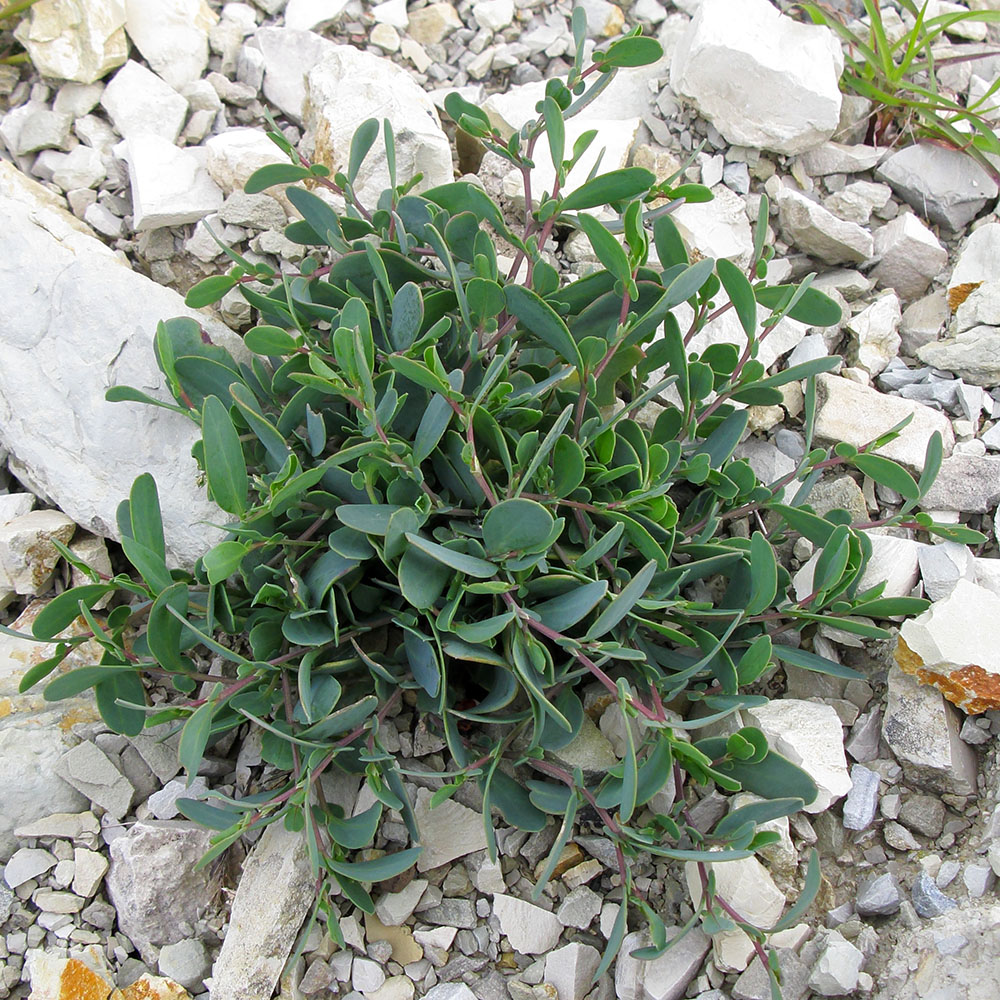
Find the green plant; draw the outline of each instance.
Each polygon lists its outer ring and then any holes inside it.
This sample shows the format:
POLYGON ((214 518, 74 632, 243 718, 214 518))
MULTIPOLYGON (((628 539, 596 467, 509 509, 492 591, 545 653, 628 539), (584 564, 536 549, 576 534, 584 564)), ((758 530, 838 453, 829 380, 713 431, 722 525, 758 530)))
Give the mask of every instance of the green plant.
POLYGON ((26 62, 28 58, 27 53, 10 51, 9 44, 11 40, 6 37, 7 26, 12 23, 12 19, 22 15, 38 1, 36 0, 9 0, 11 1, 0 5, 0 47, 0 65, 7 64, 11 65, 26 62))
MULTIPOLYGON (((141 475, 117 516, 125 555, 139 574, 103 578, 60 547, 92 580, 55 597, 33 622, 33 638, 51 641, 80 614, 104 650, 103 662, 56 675, 44 693, 53 700, 93 687, 106 723, 126 735, 163 722, 180 729, 179 760, 193 776, 211 742, 247 723, 262 732, 262 757, 283 775, 276 786, 238 800, 213 791, 207 801, 181 800, 184 814, 218 831, 206 863, 251 829, 280 821, 305 833, 330 934, 339 939, 338 897, 371 912, 369 886, 411 867, 421 848, 352 861, 372 841, 384 810, 399 810, 416 844, 420 836, 402 779, 409 773, 385 748, 382 729, 404 700, 444 737, 451 763, 433 800, 437 804, 471 781, 479 785, 488 851, 495 857, 494 809, 509 825, 536 832, 556 816, 560 830, 535 891, 540 894, 577 822, 600 823, 614 842, 626 898, 650 925, 650 958, 668 948, 663 919, 635 889, 626 858, 642 851, 695 865, 706 891, 689 926, 745 927, 763 958, 767 929, 751 927, 715 890, 711 863, 747 857, 776 838, 755 824, 797 811, 817 795, 813 781, 747 726, 726 737, 691 738, 699 729, 767 699, 747 690, 778 662, 848 677, 858 674, 805 648, 821 621, 869 638, 890 635, 872 619, 924 610, 928 602, 858 591, 871 545, 840 510, 819 518, 804 502, 826 468, 852 467, 905 496, 903 514, 888 521, 961 538, 975 534, 912 513, 941 460, 941 439, 933 439, 921 482, 876 452, 899 428, 861 449, 813 447, 814 375, 837 364, 827 358, 768 374, 757 357, 760 346, 787 315, 818 326, 837 322, 839 307, 809 285, 767 286, 766 200, 762 203, 750 276, 725 259, 691 262, 668 210, 681 197, 711 197, 703 187, 675 188, 639 167, 596 173, 567 191, 569 171, 596 135, 589 133, 567 154, 564 123, 607 85, 617 67, 653 62, 660 48, 644 37, 621 38, 582 67, 585 20, 574 12, 577 60, 566 83, 550 81, 536 119, 504 143, 481 110, 452 94, 445 106, 459 127, 511 162, 525 178, 525 219, 515 227, 480 187, 461 181, 413 194, 415 179, 397 182, 392 128, 381 124, 392 186, 369 208, 354 196, 355 182, 381 128, 374 119, 358 128, 343 173, 307 163, 273 130, 291 161, 258 170, 245 190, 304 181, 284 193, 303 218, 287 226, 288 239, 319 249, 294 273, 279 274, 227 250, 235 266, 191 289, 189 305, 206 305, 237 286, 261 319, 244 337, 249 363, 210 343, 193 319, 168 319, 155 334, 156 357, 176 402, 169 405, 122 386, 107 398, 166 406, 191 418, 202 430, 194 451, 229 532, 188 571, 168 569, 156 485, 141 475), (805 379, 807 453, 794 473, 765 485, 734 452, 748 425, 747 406, 781 402, 780 386, 805 379), (625 749, 621 764, 595 779, 551 760, 577 736, 595 690, 598 704, 622 713, 625 749), (689 781, 762 796, 702 833, 689 824, 684 785, 689 781), (541 256, 554 233, 585 232, 602 266, 571 284, 541 256), (320 775, 338 769, 362 776, 378 801, 353 819, 323 799, 320 775), (819 548, 813 594, 796 601, 779 547, 799 533, 819 548), (733 308, 747 339, 688 355, 693 335, 733 308), (531 198, 532 165, 543 136, 556 169, 552 190, 531 198), (144 677, 171 684, 180 697, 168 705, 147 706, 144 677), (676 804, 656 814, 648 803, 673 777, 676 804), (493 235, 516 248, 508 274, 499 271, 493 235), (610 206, 624 241, 586 211, 610 206), (347 210, 338 216, 315 188, 343 197, 347 210), (684 332, 674 312, 686 302, 695 318, 684 332)), ((51 674, 80 637, 59 640, 56 654, 24 675, 25 690, 51 674)), ((820 883, 814 852, 802 896, 778 926, 797 920, 820 883)), ((628 905, 622 907, 599 972, 608 969, 627 930, 628 905)))
POLYGON ((830 27, 847 45, 846 63, 841 82, 843 90, 869 99, 874 105, 868 121, 866 141, 875 145, 890 144, 904 138, 910 141, 926 138, 965 152, 993 176, 1000 177, 996 166, 985 154, 1000 154, 1000 143, 990 121, 983 114, 1000 85, 996 80, 984 95, 968 105, 941 92, 936 72, 943 66, 983 58, 996 53, 935 57, 934 46, 951 27, 963 22, 1000 23, 1000 11, 961 11, 926 17, 928 2, 919 5, 913 0, 899 0, 899 5, 913 20, 899 38, 892 42, 877 0, 862 0, 868 19, 867 38, 848 27, 838 14, 820 2, 803 2, 796 4, 816 23, 830 27))

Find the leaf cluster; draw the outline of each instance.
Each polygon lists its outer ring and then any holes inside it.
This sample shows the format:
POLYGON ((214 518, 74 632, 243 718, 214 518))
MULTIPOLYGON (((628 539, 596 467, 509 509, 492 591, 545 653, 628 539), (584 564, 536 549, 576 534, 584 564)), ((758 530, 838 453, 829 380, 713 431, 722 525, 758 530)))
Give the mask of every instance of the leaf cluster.
MULTIPOLYGON (((837 363, 828 358, 768 373, 758 358, 760 345, 786 317, 824 326, 839 320, 838 306, 809 285, 768 285, 767 203, 762 203, 752 264, 746 271, 725 260, 691 260, 668 208, 711 193, 635 168, 606 171, 566 186, 581 150, 564 146, 564 120, 588 103, 618 68, 656 59, 659 47, 637 36, 619 40, 548 87, 535 120, 505 141, 479 109, 453 95, 445 105, 459 127, 509 159, 530 184, 535 144, 544 136, 556 167, 554 188, 527 198, 524 224, 511 222, 480 187, 463 181, 422 190, 396 177, 396 145, 389 122, 366 121, 354 137, 346 171, 333 173, 305 161, 274 131, 291 162, 258 170, 247 191, 301 180, 285 193, 300 215, 285 235, 312 250, 297 270, 275 271, 228 250, 234 267, 193 287, 188 304, 208 304, 236 286, 258 316, 239 357, 212 343, 190 317, 161 322, 153 347, 174 403, 118 387, 107 398, 165 406, 189 417, 201 430, 194 452, 210 495, 228 517, 224 536, 189 571, 169 567, 155 482, 141 475, 117 515, 124 552, 136 573, 74 587, 53 600, 32 627, 35 639, 52 640, 81 614, 104 652, 101 662, 56 676, 44 691, 53 700, 94 686, 105 721, 122 734, 167 722, 180 732, 180 763, 194 776, 208 747, 235 728, 254 727, 277 784, 238 800, 215 791, 205 801, 181 800, 185 814, 216 830, 212 858, 252 828, 280 821, 306 836, 331 934, 340 936, 334 891, 371 913, 370 887, 411 867, 420 848, 354 858, 371 844, 385 810, 398 811, 419 846, 405 763, 389 751, 384 729, 402 707, 415 709, 448 749, 436 805, 468 782, 478 786, 488 847, 495 857, 495 813, 522 830, 539 831, 555 816, 560 830, 535 892, 541 892, 579 818, 596 817, 617 846, 624 890, 650 921, 656 955, 668 948, 662 922, 634 892, 627 858, 641 851, 701 865, 749 856, 774 838, 756 824, 800 810, 817 796, 814 781, 738 720, 738 710, 764 703, 753 684, 781 662, 842 677, 857 674, 807 648, 821 622, 868 637, 889 636, 875 620, 920 611, 927 603, 860 588, 871 545, 840 510, 819 517, 806 501, 823 470, 843 465, 897 490, 909 505, 895 522, 938 530, 923 514, 911 515, 941 462, 941 442, 934 439, 921 481, 876 452, 900 427, 862 449, 813 447, 814 377, 837 363), (793 473, 777 483, 762 482, 736 450, 748 427, 748 406, 777 404, 792 381, 806 385, 806 453, 793 473), (625 748, 618 765, 595 776, 563 763, 587 716, 620 712, 625 748), (763 801, 732 812, 706 833, 687 822, 686 784, 752 791, 763 801), (564 280, 542 252, 574 229, 584 232, 602 266, 574 283, 564 280), (815 544, 814 594, 797 601, 778 546, 799 534, 815 544), (337 771, 364 777, 375 805, 351 818, 324 798, 322 777, 337 771), (360 204, 353 189, 380 131, 392 183, 373 207, 360 204), (691 338, 730 308, 743 331, 742 341, 691 353, 691 338), (147 705, 144 681, 169 682, 177 696, 165 707, 147 705), (501 267, 496 238, 516 248, 514 265, 501 267), (593 211, 611 209, 618 222, 603 223, 593 211), (729 736, 698 734, 725 722, 729 736)), ((51 675, 79 635, 24 677, 25 688, 51 675)), ((612 961, 627 928, 628 907, 623 906, 600 971, 612 961)), ((722 920, 722 902, 707 891, 701 913, 722 920)))

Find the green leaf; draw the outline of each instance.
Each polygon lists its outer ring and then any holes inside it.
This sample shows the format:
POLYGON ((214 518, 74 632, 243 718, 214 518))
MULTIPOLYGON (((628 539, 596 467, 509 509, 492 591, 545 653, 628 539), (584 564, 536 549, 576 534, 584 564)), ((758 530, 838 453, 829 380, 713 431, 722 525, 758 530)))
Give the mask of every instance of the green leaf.
POLYGON ((188 773, 188 786, 197 774, 202 762, 209 738, 211 734, 212 722, 217 706, 214 700, 208 700, 197 709, 187 720, 182 728, 178 751, 178 760, 188 773))
POLYGON ((247 543, 235 541, 224 541, 216 545, 201 558, 210 583, 214 584, 223 582, 230 576, 237 571, 249 548, 247 543))
POLYGON ((179 673, 189 670, 191 665, 179 654, 182 647, 182 623, 175 615, 170 613, 169 608, 173 608, 181 616, 187 615, 189 600, 189 592, 186 584, 178 582, 161 592, 150 609, 147 625, 146 640, 150 653, 164 669, 179 673))
POLYGON ((890 488, 907 500, 918 500, 921 495, 920 489, 911 475, 898 464, 879 455, 861 453, 852 458, 852 463, 857 469, 880 485, 890 488))
POLYGON ((748 804, 732 811, 716 825, 713 834, 722 837, 734 832, 744 824, 750 822, 756 825, 791 815, 803 808, 804 802, 798 798, 777 798, 748 804))
POLYGON ((411 282, 407 282, 395 292, 392 303, 392 311, 389 340, 394 351, 405 351, 410 348, 418 336, 424 317, 424 302, 419 286, 411 282))
POLYGON ((161 558, 165 560, 165 547, 161 512, 155 480, 148 472, 135 478, 130 494, 130 515, 133 537, 161 558))
POLYGON ((693 297, 705 284, 713 274, 717 262, 712 258, 706 258, 692 264, 671 281, 666 290, 664 304, 671 308, 693 297))
POLYGON ((560 860, 562 854, 572 834, 580 799, 578 795, 570 795, 559 830, 542 871, 538 876, 531 894, 532 899, 537 900, 560 860))
POLYGON ((603 67, 635 67, 649 65, 663 57, 663 48, 656 39, 648 36, 633 36, 619 39, 612 43, 604 54, 599 56, 595 54, 594 59, 603 67))
POLYGON ((454 414, 449 401, 439 394, 435 393, 425 409, 419 425, 414 436, 412 453, 414 462, 419 465, 433 453, 448 427, 454 414))
POLYGON ((348 180, 353 184, 357 177, 364 160, 374 143, 379 131, 379 121, 373 118, 367 120, 356 128, 351 141, 347 174, 348 180))
POLYGON ((496 575, 498 569, 495 564, 423 538, 418 534, 407 532, 405 536, 410 543, 437 561, 468 576, 480 579, 489 579, 496 575))
POLYGON ((410 546, 404 552, 400 560, 398 571, 398 579, 402 595, 408 603, 418 610, 426 610, 432 608, 452 578, 453 573, 451 569, 414 546, 410 546))
POLYGON ((596 255, 605 268, 619 280, 628 283, 631 279, 631 269, 626 251, 612 234, 596 218, 582 213, 577 218, 576 222, 586 235, 596 255))
POLYGON ((274 185, 290 183, 310 177, 310 169, 289 163, 275 163, 260 168, 250 175, 244 186, 244 192, 248 194, 258 193, 274 185))
POLYGON ((121 543, 125 555, 140 574, 145 582, 155 594, 171 586, 174 582, 162 558, 155 552, 133 538, 123 537, 121 543))
POLYGON ((144 706, 146 702, 145 690, 138 672, 134 670, 117 672, 94 686, 95 700, 103 721, 116 733, 131 737, 139 735, 144 727, 146 715, 142 709, 130 707, 131 705, 144 706), (118 704, 119 700, 128 704, 118 704))
MULTIPOLYGON (((528 790, 504 772, 497 769, 492 772, 490 783, 491 802, 500 811, 506 822, 517 829, 532 832, 538 832, 544 828, 547 822, 547 815, 530 801, 528 790)), ((485 777, 479 783, 485 782, 485 777)))
POLYGON ((648 169, 637 167, 630 167, 597 176, 581 185, 561 202, 560 211, 571 211, 599 207, 618 202, 630 200, 643 194, 656 183, 656 176, 648 169))
POLYGON ((677 265, 688 265, 689 261, 687 252, 682 238, 676 225, 669 215, 661 215, 654 222, 653 227, 654 245, 661 268, 665 270, 677 265))
POLYGON ((450 397, 451 389, 446 380, 433 372, 423 363, 398 354, 391 354, 386 359, 386 363, 406 379, 432 392, 440 394, 445 397, 450 397))
POLYGON ((775 643, 773 647, 773 656, 783 662, 814 672, 847 679, 864 679, 864 675, 853 669, 806 650, 775 643))
POLYGON ((327 826, 334 842, 340 846, 350 850, 360 850, 368 847, 374 842, 375 836, 384 808, 382 802, 376 801, 371 807, 354 817, 343 819, 331 816, 327 821, 327 826))
POLYGON ((626 616, 644 595, 657 569, 656 560, 650 560, 612 600, 600 615, 588 632, 587 639, 592 641, 615 628, 626 616))
POLYGON ((522 326, 549 346, 564 360, 576 367, 578 371, 583 371, 583 362, 577 345, 563 320, 553 308, 532 291, 520 285, 510 284, 504 290, 507 308, 516 317, 522 326))
POLYGON ((595 608, 607 592, 608 584, 606 580, 598 580, 581 585, 566 593, 548 600, 529 609, 539 617, 543 624, 557 632, 562 632, 579 622, 595 608))
POLYGON ((395 512, 403 508, 396 505, 386 504, 342 504, 337 507, 336 514, 341 523, 348 527, 366 534, 385 535, 388 529, 390 519, 395 512))
POLYGON ((243 448, 226 406, 215 396, 207 396, 204 402, 202 420, 206 474, 210 491, 213 498, 222 509, 231 514, 241 516, 245 513, 249 484, 243 448))
POLYGON ((771 545, 759 530, 751 536, 750 557, 751 593, 745 608, 745 615, 761 615, 773 602, 777 594, 778 580, 777 561, 771 545))
POLYGON ((264 356, 286 356, 297 351, 299 344, 298 339, 285 331, 277 327, 264 325, 255 327, 246 332, 244 336, 244 345, 253 353, 264 356))
MULTIPOLYGON (((819 790, 812 778, 803 770, 781 755, 771 750, 761 761, 723 760, 713 766, 718 772, 739 782, 743 789, 754 793, 766 799, 779 798, 799 798, 806 806, 815 801, 819 790)), ((695 747, 713 760, 718 760, 726 754, 726 738, 713 737, 696 742, 695 747)))
POLYGON ((395 877, 413 866, 423 849, 422 847, 416 847, 369 861, 346 862, 328 858, 325 863, 334 874, 362 882, 378 882, 395 877))
POLYGON ((176 804, 180 812, 186 817, 202 826, 219 831, 230 829, 233 825, 241 819, 241 813, 211 805, 203 801, 183 797, 176 800, 176 804))
POLYGON ((213 275, 200 281, 190 288, 185 297, 185 305, 191 308, 202 308, 219 300, 231 289, 237 285, 237 279, 229 275, 213 275))
POLYGON ((560 170, 562 163, 565 158, 565 125, 560 107, 552 96, 547 96, 543 102, 542 114, 544 118, 551 159, 557 172, 560 170))
MULTIPOLYGON (((826 295, 814 288, 808 288, 787 315, 810 326, 834 326, 841 321, 841 307, 826 295)), ((779 308, 796 286, 792 285, 780 285, 768 286, 760 285, 755 290, 755 297, 762 306, 769 309, 779 308)))
POLYGON ((548 541, 554 526, 554 519, 547 509, 537 502, 522 498, 504 500, 488 511, 483 520, 483 540, 488 552, 499 555, 512 551, 536 549, 548 541))
POLYGON ((727 259, 718 259, 716 263, 716 272, 736 312, 742 327, 748 338, 753 338, 757 327, 757 303, 752 286, 742 270, 727 259))
POLYGON ((576 561, 575 565, 578 570, 584 570, 610 551, 619 541, 625 529, 624 522, 618 522, 607 532, 586 549, 576 561))
POLYGON ((85 584, 67 590, 53 598, 38 614, 31 626, 32 635, 39 640, 52 640, 80 616, 80 602, 91 609, 103 597, 117 588, 112 584, 85 584))
POLYGON ((127 664, 102 664, 94 666, 79 667, 55 678, 44 688, 43 697, 45 701, 57 701, 73 697, 107 679, 113 674, 125 670, 135 670, 127 664))
POLYGON ((607 944, 600 963, 591 980, 591 984, 597 983, 608 970, 621 948, 627 928, 628 905, 621 904, 607 939, 607 944))

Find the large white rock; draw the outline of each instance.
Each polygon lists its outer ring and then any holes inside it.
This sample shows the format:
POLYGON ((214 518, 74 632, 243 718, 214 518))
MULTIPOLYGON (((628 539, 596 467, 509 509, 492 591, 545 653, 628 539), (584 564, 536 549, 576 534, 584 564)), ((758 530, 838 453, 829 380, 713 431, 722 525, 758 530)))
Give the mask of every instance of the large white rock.
POLYGON ((284 13, 286 27, 292 29, 299 29, 310 30, 331 23, 341 15, 348 4, 348 0, 288 0, 284 13))
POLYGON ((143 404, 105 402, 104 393, 113 385, 131 385, 163 400, 169 398, 153 357, 152 340, 158 321, 180 315, 196 317, 212 341, 245 358, 240 340, 219 322, 186 308, 178 294, 130 270, 81 223, 58 205, 59 199, 6 163, 0 165, 0 295, 0 444, 15 456, 22 474, 36 492, 49 497, 78 524, 99 535, 117 538, 116 509, 138 475, 151 471, 158 483, 168 548, 176 562, 191 565, 221 534, 206 522, 222 523, 226 516, 207 498, 190 450, 198 434, 193 424, 181 415, 143 404))
POLYGON ((819 791, 815 800, 804 807, 808 813, 824 812, 833 802, 847 794, 852 787, 844 751, 842 725, 834 709, 828 705, 797 699, 786 698, 746 711, 750 724, 758 726, 764 733, 773 749, 782 754, 806 771, 816 783, 819 791))
POLYGON ((213 970, 212 1000, 246 1000, 253 997, 270 997, 314 896, 313 877, 304 833, 287 831, 279 822, 270 824, 243 864, 240 882, 232 904, 227 932, 213 970))
POLYGON ((861 263, 871 256, 873 251, 873 241, 870 232, 857 224, 838 218, 825 208, 802 194, 789 188, 780 188, 776 198, 782 230, 788 239, 809 255, 827 264, 850 263, 861 263))
POLYGON ((900 631, 900 644, 895 658, 903 669, 938 687, 950 701, 973 713, 1000 707, 1000 656, 990 630, 983 627, 985 623, 1000 621, 1000 595, 961 578, 948 596, 936 602, 920 616, 905 621, 900 631))
POLYGON ((547 953, 554 948, 562 931, 562 925, 554 914, 540 907, 510 895, 495 893, 493 897, 493 911, 499 920, 501 933, 505 935, 515 951, 525 955, 547 953))
POLYGON ((130 60, 113 78, 103 92, 101 102, 119 133, 126 139, 138 134, 152 133, 172 142, 177 139, 188 110, 188 101, 151 71, 137 62, 130 60))
POLYGON ((706 257, 723 258, 730 260, 745 271, 753 257, 753 238, 743 199, 724 185, 716 185, 713 189, 714 197, 712 201, 700 203, 685 203, 678 207, 671 216, 688 247, 696 249, 706 257))
POLYGON ((224 201, 222 191, 212 179, 205 166, 207 154, 203 148, 182 149, 162 137, 149 133, 139 133, 128 140, 125 153, 128 165, 132 196, 135 230, 140 231, 196 222, 218 210, 224 201))
MULTIPOLYGON (((777 922, 783 910, 785 899, 765 867, 753 856, 745 859, 713 863, 708 866, 715 877, 715 893, 723 899, 743 918, 753 925, 765 929, 777 922)), ((712 936, 715 961, 720 970, 727 972, 744 970, 755 952, 749 937, 740 929, 718 932, 712 936)), ((701 903, 703 891, 698 865, 689 861, 685 866, 685 875, 689 891, 696 907, 701 903)))
MULTIPOLYGON (((306 99, 304 121, 314 135, 315 147, 314 159, 336 171, 346 168, 352 138, 357 128, 369 118, 389 119, 395 136, 398 179, 409 179, 419 172, 424 176, 417 191, 453 181, 453 171, 450 144, 442 128, 433 102, 403 69, 388 61, 344 44, 328 49, 322 62, 310 70, 306 78, 306 99)), ((366 158, 356 181, 355 190, 362 204, 373 209, 380 193, 389 186, 389 173, 381 134, 366 158)))
POLYGON ((40 0, 30 9, 30 16, 21 21, 14 34, 27 50, 34 68, 44 76, 90 84, 127 60, 128 42, 124 29, 125 17, 125 0, 40 0))
POLYGON ((678 94, 689 98, 731 143, 795 155, 829 140, 838 125, 841 105, 839 78, 844 66, 840 44, 828 28, 799 23, 781 14, 768 0, 704 0, 675 50, 670 73, 671 88, 678 94))
POLYGON ((941 433, 945 456, 950 454, 955 441, 950 421, 944 414, 920 403, 893 396, 886 395, 842 377, 829 374, 817 375, 818 401, 816 428, 817 439, 834 443, 844 441, 860 448, 886 432, 906 417, 912 415, 912 421, 900 432, 900 436, 879 450, 879 454, 902 463, 919 472, 923 470, 927 443, 934 431, 941 433))
POLYGON ((203 0, 126 0, 126 32, 151 68, 172 86, 178 88, 200 79, 207 65, 209 52, 208 31, 219 19, 203 0))
MULTIPOLYGON (((263 58, 264 72, 263 89, 265 97, 294 121, 301 122, 303 114, 306 94, 305 75, 334 47, 334 43, 314 32, 283 27, 261 27, 246 44, 259 50, 263 58)), ((406 15, 404 7, 403 13, 404 23, 406 15)))
POLYGON ((929 284, 947 265, 948 253, 931 231, 913 213, 903 213, 877 230, 874 235, 874 255, 880 260, 871 273, 882 287, 893 288, 903 300, 916 298, 924 292, 929 284))

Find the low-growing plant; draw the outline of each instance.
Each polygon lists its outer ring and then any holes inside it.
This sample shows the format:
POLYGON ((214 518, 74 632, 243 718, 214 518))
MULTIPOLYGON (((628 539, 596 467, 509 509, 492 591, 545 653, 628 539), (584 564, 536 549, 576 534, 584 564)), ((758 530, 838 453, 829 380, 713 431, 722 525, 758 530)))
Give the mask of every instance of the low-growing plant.
POLYGON ((555 817, 559 831, 533 892, 541 894, 577 824, 597 824, 614 843, 624 898, 597 975, 608 969, 626 933, 630 909, 649 925, 651 958, 670 946, 663 918, 634 886, 629 859, 641 853, 692 864, 705 891, 687 927, 745 928, 763 958, 767 933, 798 920, 820 883, 815 851, 797 904, 772 928, 755 928, 716 891, 712 863, 748 857, 777 838, 756 824, 801 810, 818 792, 810 776, 769 747, 760 729, 732 723, 730 735, 697 737, 700 730, 768 700, 753 685, 779 663, 851 678, 857 673, 808 649, 811 636, 823 622, 866 638, 889 636, 873 619, 921 611, 928 602, 858 589, 871 547, 843 510, 818 517, 805 501, 827 468, 854 469, 904 496, 903 513, 886 521, 962 538, 965 530, 913 513, 941 461, 941 438, 933 437, 920 481, 876 452, 899 428, 861 448, 814 445, 815 376, 838 363, 830 357, 767 374, 758 350, 786 316, 819 326, 837 323, 839 308, 809 284, 768 286, 767 203, 763 199, 749 271, 723 259, 691 261, 668 210, 679 198, 711 196, 634 167, 568 180, 595 133, 566 148, 564 124, 606 86, 617 68, 655 61, 657 43, 635 35, 616 41, 582 65, 585 19, 573 15, 577 58, 566 82, 549 81, 535 119, 505 141, 480 109, 452 94, 445 106, 458 127, 510 162, 525 178, 525 218, 515 226, 474 182, 451 183, 415 193, 416 178, 396 178, 393 129, 381 123, 391 185, 372 207, 358 201, 355 183, 381 128, 374 119, 359 127, 342 171, 309 164, 274 130, 290 161, 258 170, 245 187, 252 193, 279 183, 301 217, 285 230, 289 240, 317 249, 293 272, 280 273, 226 250, 235 266, 191 289, 188 304, 204 306, 237 287, 261 320, 244 335, 245 359, 214 345, 191 318, 168 319, 156 332, 154 352, 176 402, 163 403, 123 386, 108 391, 109 400, 154 402, 188 416, 202 431, 194 451, 211 496, 228 517, 225 536, 188 571, 169 568, 155 482, 143 474, 118 512, 122 546, 137 575, 101 576, 59 547, 92 581, 54 597, 33 623, 33 638, 58 642, 56 654, 24 676, 25 689, 47 677, 85 636, 57 637, 80 614, 104 652, 101 663, 59 674, 44 691, 53 700, 93 687, 106 724, 125 735, 168 722, 180 731, 179 760, 193 777, 213 742, 243 726, 258 730, 272 785, 241 800, 213 790, 204 801, 180 800, 184 814, 218 831, 206 862, 250 831, 278 821, 303 832, 318 882, 316 909, 337 941, 339 904, 373 911, 370 886, 410 869, 422 848, 354 856, 371 845, 385 811, 398 810, 417 846, 420 836, 404 781, 411 772, 386 747, 386 722, 405 702, 443 739, 449 759, 433 804, 471 784, 479 789, 487 850, 496 858, 495 817, 520 830, 539 831, 555 817), (781 403, 781 387, 805 380, 805 454, 791 474, 764 484, 734 451, 748 430, 748 406, 781 403), (619 711, 624 752, 620 764, 596 776, 564 762, 588 712, 619 711), (760 796, 703 833, 690 824, 686 794, 690 783, 760 796), (543 254, 575 229, 586 234, 600 265, 572 283, 543 254), (324 799, 320 777, 338 770, 363 777, 376 803, 355 817, 324 799), (779 548, 795 534, 811 539, 818 551, 811 594, 796 600, 779 548), (731 308, 745 339, 690 353, 694 336, 731 308), (541 139, 556 166, 551 190, 531 192, 541 139), (172 685, 177 698, 151 708, 144 690, 149 679, 172 685), (501 270, 495 238, 515 249, 513 265, 501 270), (673 781, 674 803, 652 800, 673 781), (338 215, 322 190, 346 204, 338 215), (612 209, 618 225, 590 213, 612 209))
POLYGON ((830 27, 847 46, 846 63, 840 84, 844 90, 872 101, 865 141, 876 146, 927 139, 967 153, 993 177, 1000 179, 997 167, 985 154, 1000 155, 1000 142, 986 113, 992 109, 1000 78, 981 96, 970 104, 942 92, 936 73, 944 66, 995 56, 997 52, 935 56, 934 47, 953 26, 964 23, 1000 24, 1000 10, 955 11, 927 17, 929 1, 899 0, 899 7, 913 19, 911 25, 893 42, 877 0, 862 0, 867 17, 866 35, 850 28, 838 13, 821 2, 801 2, 797 4, 815 23, 830 27))

